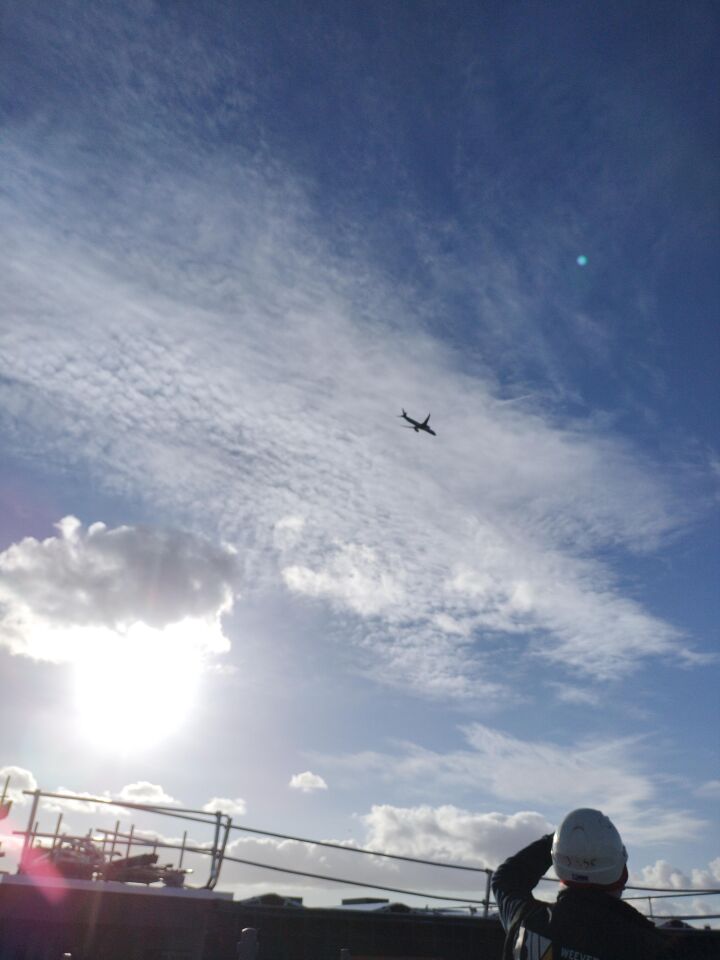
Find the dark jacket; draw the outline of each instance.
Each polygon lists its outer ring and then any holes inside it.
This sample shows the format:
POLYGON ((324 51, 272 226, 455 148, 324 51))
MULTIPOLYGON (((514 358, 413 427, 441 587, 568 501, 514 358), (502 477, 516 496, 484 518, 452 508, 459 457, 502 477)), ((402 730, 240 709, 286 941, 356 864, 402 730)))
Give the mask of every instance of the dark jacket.
POLYGON ((548 835, 530 845, 503 863, 493 875, 492 886, 502 922, 510 941, 506 955, 521 960, 659 960, 676 956, 666 936, 660 933, 651 922, 627 903, 600 890, 588 888, 564 888, 555 903, 548 903, 534 899, 531 892, 551 865, 552 835, 548 835))

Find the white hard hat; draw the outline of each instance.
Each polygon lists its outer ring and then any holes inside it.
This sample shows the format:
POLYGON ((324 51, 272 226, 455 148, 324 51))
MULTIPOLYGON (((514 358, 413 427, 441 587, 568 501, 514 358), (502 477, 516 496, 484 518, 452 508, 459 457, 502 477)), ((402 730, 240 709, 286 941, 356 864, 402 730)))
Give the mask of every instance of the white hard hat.
POLYGON ((625 884, 627 875, 626 870, 627 853, 617 830, 609 818, 596 809, 580 808, 568 814, 554 833, 552 848, 552 860, 556 873, 562 881, 572 884, 589 884, 610 887, 625 884))

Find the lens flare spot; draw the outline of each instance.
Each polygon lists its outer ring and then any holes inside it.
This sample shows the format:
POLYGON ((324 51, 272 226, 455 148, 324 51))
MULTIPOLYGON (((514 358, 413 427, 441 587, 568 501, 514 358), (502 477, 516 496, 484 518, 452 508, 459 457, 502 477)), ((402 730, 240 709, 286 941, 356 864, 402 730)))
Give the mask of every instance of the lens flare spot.
POLYGON ((586 266, 588 264, 588 260, 587 256, 583 255, 579 255, 576 259, 577 264, 582 267, 586 266))

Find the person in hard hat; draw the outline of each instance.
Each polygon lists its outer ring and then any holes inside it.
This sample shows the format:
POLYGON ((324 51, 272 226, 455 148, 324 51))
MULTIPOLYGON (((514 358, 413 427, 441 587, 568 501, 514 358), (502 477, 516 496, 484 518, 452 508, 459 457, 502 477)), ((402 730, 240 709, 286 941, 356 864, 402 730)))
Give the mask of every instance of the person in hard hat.
POLYGON ((617 830, 609 818, 596 809, 582 808, 568 814, 554 833, 544 836, 505 861, 493 874, 492 887, 506 936, 504 957, 508 960, 561 960, 565 958, 588 960, 651 960, 676 956, 671 942, 649 920, 620 898, 628 878, 626 849, 617 830), (555 904, 534 899, 531 892, 552 864, 562 884, 555 904))

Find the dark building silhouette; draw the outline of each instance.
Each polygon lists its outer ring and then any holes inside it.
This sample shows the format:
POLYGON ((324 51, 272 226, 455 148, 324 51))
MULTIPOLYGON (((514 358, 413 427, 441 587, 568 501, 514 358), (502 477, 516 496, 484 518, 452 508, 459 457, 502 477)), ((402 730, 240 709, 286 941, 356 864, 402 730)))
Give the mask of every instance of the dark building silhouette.
MULTIPOLYGON (((203 891, 149 890, 101 883, 71 884, 62 897, 52 901, 41 888, 12 881, 0 883, 0 960, 60 960, 66 952, 75 960, 234 960, 241 932, 246 926, 257 929, 260 948, 258 960, 339 960, 341 948, 349 949, 352 960, 500 960, 503 934, 497 919, 413 909, 401 904, 354 900, 338 908, 304 908, 299 901, 271 894, 248 901, 235 901, 203 891)), ((709 960, 720 956, 720 931, 685 931, 672 933, 683 936, 686 960, 709 960)))

